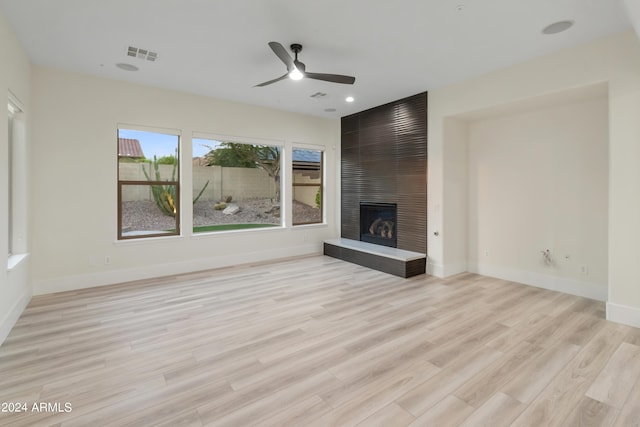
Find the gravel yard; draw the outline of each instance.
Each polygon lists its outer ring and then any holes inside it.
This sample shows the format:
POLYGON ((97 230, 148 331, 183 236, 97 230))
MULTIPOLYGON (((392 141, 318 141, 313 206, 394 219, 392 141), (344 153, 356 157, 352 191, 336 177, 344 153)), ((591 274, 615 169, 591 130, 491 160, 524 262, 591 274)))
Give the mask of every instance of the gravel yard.
MULTIPOLYGON (((270 199, 257 199, 240 201, 230 203, 240 206, 240 211, 233 215, 226 215, 221 211, 213 210, 214 201, 198 201, 193 208, 193 226, 242 223, 280 224, 281 218, 272 212, 273 204, 270 199)), ((153 201, 131 201, 123 203, 123 232, 140 231, 169 230, 175 228, 175 222, 174 218, 162 214, 153 201)), ((320 221, 320 210, 298 202, 294 201, 293 207, 294 217, 298 223, 315 222, 320 221)))

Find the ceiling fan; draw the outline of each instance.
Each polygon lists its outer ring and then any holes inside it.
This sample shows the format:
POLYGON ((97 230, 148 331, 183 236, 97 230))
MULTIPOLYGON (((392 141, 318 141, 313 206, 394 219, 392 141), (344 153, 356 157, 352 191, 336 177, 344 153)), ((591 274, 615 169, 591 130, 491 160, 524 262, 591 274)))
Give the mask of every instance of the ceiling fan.
POLYGON ((320 73, 316 73, 306 72, 306 65, 298 60, 298 54, 302 49, 302 45, 296 43, 289 46, 294 53, 296 58, 291 57, 286 50, 280 43, 272 41, 268 43, 272 50, 287 67, 287 73, 275 79, 255 85, 254 87, 261 87, 266 86, 284 79, 288 77, 294 80, 298 80, 306 78, 325 81, 334 83, 351 84, 355 83, 355 77, 343 75, 320 73))

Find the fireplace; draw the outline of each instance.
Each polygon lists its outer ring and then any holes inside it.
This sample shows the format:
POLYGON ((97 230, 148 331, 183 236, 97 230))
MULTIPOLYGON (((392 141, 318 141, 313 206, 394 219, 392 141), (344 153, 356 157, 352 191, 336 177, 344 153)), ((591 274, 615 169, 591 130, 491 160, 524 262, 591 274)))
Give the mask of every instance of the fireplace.
POLYGON ((397 204, 391 203, 370 203, 360 202, 360 240, 362 241, 390 247, 397 247, 397 204))

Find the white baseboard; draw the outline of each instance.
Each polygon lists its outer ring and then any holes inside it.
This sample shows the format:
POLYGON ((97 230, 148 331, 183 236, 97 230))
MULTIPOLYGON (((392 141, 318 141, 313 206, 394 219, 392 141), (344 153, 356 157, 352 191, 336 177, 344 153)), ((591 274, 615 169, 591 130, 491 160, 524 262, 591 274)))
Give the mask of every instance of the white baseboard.
POLYGON ((428 256, 427 258, 427 264, 426 273, 433 276, 443 278, 449 277, 457 274, 466 272, 467 270, 466 263, 450 263, 445 265, 433 262, 428 256))
POLYGON ((635 327, 640 328, 640 308, 637 308, 623 305, 609 302, 607 302, 606 307, 606 316, 607 320, 615 322, 624 324, 635 327))
POLYGON ((88 288, 132 281, 192 272, 251 263, 268 261, 298 256, 317 255, 322 254, 322 247, 321 242, 293 247, 224 256, 219 256, 179 262, 144 266, 136 268, 122 269, 89 274, 76 275, 37 281, 34 282, 34 295, 40 295, 88 288))
POLYGON ((606 301, 608 296, 608 288, 606 284, 596 284, 532 272, 478 264, 469 264, 468 271, 486 276, 507 280, 532 286, 601 301, 606 301))
POLYGON ((426 270, 426 274, 441 278, 443 278, 444 269, 442 265, 442 264, 435 263, 427 256, 426 270))
POLYGON ((468 271, 467 266, 465 262, 462 262, 458 263, 449 263, 444 265, 443 268, 443 276, 444 278, 452 276, 458 274, 463 273, 468 271))
POLYGON ((31 298, 31 295, 29 291, 25 291, 21 296, 15 303, 4 318, 0 322, 0 346, 7 337, 21 315, 23 313, 31 298))

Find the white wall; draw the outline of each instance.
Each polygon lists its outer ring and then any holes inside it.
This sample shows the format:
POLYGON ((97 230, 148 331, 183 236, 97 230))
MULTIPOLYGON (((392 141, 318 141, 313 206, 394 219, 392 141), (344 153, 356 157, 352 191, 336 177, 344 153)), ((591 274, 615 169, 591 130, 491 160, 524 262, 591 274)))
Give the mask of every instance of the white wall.
POLYGON ((599 98, 470 121, 468 125, 468 270, 482 274, 545 287, 602 300, 607 299, 608 244, 607 240, 608 182, 608 105, 606 97, 599 98), (552 262, 545 264, 541 251, 550 249, 552 262))
POLYGON ((626 32, 585 45, 565 50, 444 88, 430 91, 428 116, 429 164, 428 189, 429 221, 428 246, 431 272, 440 276, 457 272, 459 261, 467 256, 458 250, 448 251, 449 246, 456 246, 456 233, 468 223, 467 215, 459 211, 456 204, 446 204, 446 193, 459 191, 467 185, 467 176, 458 168, 449 166, 456 163, 457 150, 447 152, 448 141, 445 137, 445 122, 447 118, 471 111, 477 111, 543 95, 604 82, 608 84, 609 137, 608 268, 608 294, 607 315, 610 319, 640 326, 640 271, 637 267, 640 247, 640 119, 640 44, 634 32, 626 32), (440 231, 438 238, 432 234, 434 230, 440 231))
POLYGON ((464 119, 449 117, 444 120, 443 130, 447 143, 444 147, 444 164, 445 170, 449 171, 449 175, 458 178, 446 183, 447 190, 443 195, 443 205, 447 208, 448 215, 443 218, 445 229, 450 221, 456 224, 455 233, 448 236, 447 244, 444 248, 445 256, 448 261, 444 275, 446 276, 467 270, 466 248, 468 231, 466 222, 459 220, 466 217, 468 206, 468 192, 466 180, 463 178, 467 176, 468 126, 464 119))
MULTIPOLYGON (((8 169, 8 135, 7 104, 9 90, 16 97, 24 107, 25 112, 23 116, 26 135, 26 141, 28 145, 28 126, 30 118, 29 100, 30 96, 29 80, 30 76, 30 64, 15 35, 0 13, 0 97, 2 104, 0 123, 0 269, 0 344, 4 340, 27 304, 31 296, 30 275, 30 265, 31 261, 28 256, 8 270, 8 177, 6 173, 8 169)), ((28 197, 28 192, 24 191, 15 195, 21 205, 25 205, 28 197)), ((21 250, 30 248, 28 243, 19 245, 21 250)), ((23 147, 28 154, 28 147, 23 147)))
MULTIPOLYGON (((339 148, 339 120, 323 119, 109 80, 34 66, 32 83, 33 97, 33 130, 33 274, 34 290, 37 294, 277 258, 320 252, 323 239, 337 236, 336 215, 338 198, 334 190, 327 192, 327 225, 212 234, 188 237, 191 226, 191 204, 182 202, 182 227, 187 236, 139 241, 116 242, 116 128, 118 123, 182 130, 182 146, 183 201, 191 199, 191 136, 195 131, 199 137, 207 134, 283 142, 285 146, 285 161, 289 162, 292 144, 301 143, 324 147, 327 154, 327 187, 336 189, 336 153, 339 148), (61 166, 70 161, 86 165, 67 169, 61 166), (106 256, 112 261, 108 266, 103 263, 106 256), (73 194, 87 195, 80 198, 73 194)), ((291 191, 286 187, 283 200, 291 202, 291 191)), ((291 172, 284 170, 285 180, 291 172)))
POLYGON ((627 15, 639 37, 640 37, 640 2, 637 0, 623 0, 624 6, 627 12, 627 15))

